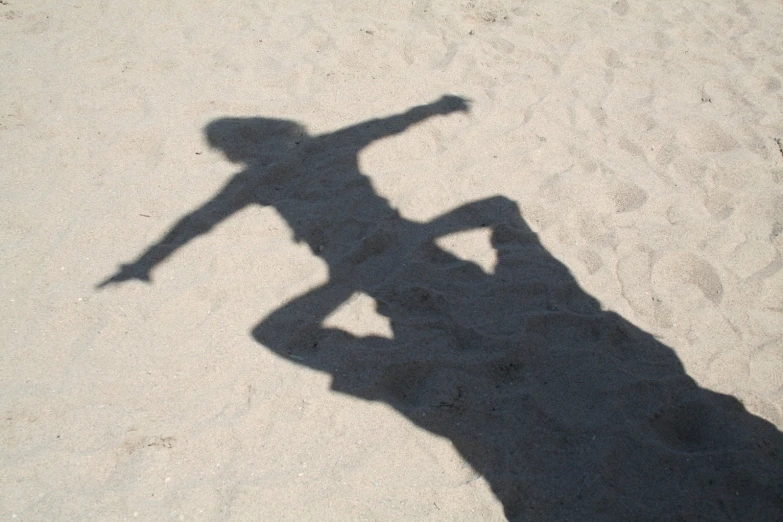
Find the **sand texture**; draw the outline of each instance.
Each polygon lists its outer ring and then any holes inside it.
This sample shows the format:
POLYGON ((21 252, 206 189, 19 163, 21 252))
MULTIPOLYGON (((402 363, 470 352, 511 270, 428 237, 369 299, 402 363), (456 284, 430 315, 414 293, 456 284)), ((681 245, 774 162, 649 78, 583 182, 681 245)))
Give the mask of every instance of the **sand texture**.
POLYGON ((449 0, 197 2, 0 0, 0 518, 21 520, 614 521, 783 521, 783 43, 783 5, 777 1, 742 2, 449 0))

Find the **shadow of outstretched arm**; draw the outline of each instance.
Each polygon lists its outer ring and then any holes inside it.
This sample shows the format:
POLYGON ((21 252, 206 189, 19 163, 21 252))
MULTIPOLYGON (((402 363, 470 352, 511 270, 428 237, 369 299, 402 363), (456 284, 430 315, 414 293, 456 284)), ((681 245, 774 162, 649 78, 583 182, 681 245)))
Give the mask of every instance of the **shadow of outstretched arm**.
POLYGON ((135 262, 120 265, 117 272, 96 286, 100 289, 112 284, 117 284, 131 280, 137 280, 147 282, 151 281, 151 271, 173 253, 193 239, 208 232, 219 223, 252 202, 246 173, 240 173, 235 176, 217 195, 192 212, 186 215, 175 224, 164 237, 149 247, 135 262))
POLYGON ((327 283, 298 297, 281 307, 265 318, 252 330, 252 336, 258 342, 283 357, 293 357, 308 362, 306 355, 314 350, 327 329, 321 326, 326 317, 342 304, 349 299, 353 292, 352 288, 342 285, 327 283))
POLYGON ((470 100, 459 96, 451 95, 445 95, 431 104, 416 106, 403 113, 384 118, 372 119, 335 132, 328 135, 330 139, 339 142, 344 141, 357 150, 362 148, 374 141, 403 132, 411 126, 437 115, 446 115, 457 112, 470 113, 470 100))
POLYGON ((517 203, 503 196, 495 196, 467 203, 435 218, 425 225, 428 231, 434 238, 477 228, 490 227, 495 227, 499 225, 508 225, 530 233, 530 231, 521 216, 521 212, 517 203))

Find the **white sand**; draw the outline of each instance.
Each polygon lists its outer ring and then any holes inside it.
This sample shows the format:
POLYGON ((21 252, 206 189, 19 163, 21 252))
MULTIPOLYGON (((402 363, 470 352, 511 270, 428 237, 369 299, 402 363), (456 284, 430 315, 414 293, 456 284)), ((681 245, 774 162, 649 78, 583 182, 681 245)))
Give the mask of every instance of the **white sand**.
POLYGON ((783 257, 783 9, 778 2, 583 2, 463 1, 199 2, 2 0, 0 4, 0 401, 0 517, 26 520, 221 519, 254 520, 456 520, 729 519, 740 514, 754 520, 783 519, 783 257), (384 238, 361 268, 344 276, 347 290, 337 309, 290 316, 323 350, 297 354, 284 339, 293 334, 268 317, 295 298, 337 279, 330 250, 366 240, 378 207, 341 189, 353 143, 309 139, 434 102, 447 93, 472 99, 471 112, 427 117, 396 135, 385 130, 358 152, 358 169, 402 217, 382 229, 404 250, 404 223, 427 223, 459 206, 499 195, 517 204, 525 222, 507 224, 518 232, 530 227, 545 249, 529 250, 512 230, 507 265, 490 243, 494 223, 436 240, 441 248, 477 264, 441 268, 434 247, 386 256, 384 238), (171 254, 151 271, 152 284, 132 281, 95 289, 123 263, 131 263, 241 171, 266 174, 232 162, 205 141, 205 125, 229 117, 286 119, 306 127, 304 159, 289 160, 263 190, 279 189, 302 207, 248 205, 171 254), (609 314, 568 308, 593 296, 609 314), (442 354, 458 345, 478 349, 469 356, 442 354), (288 187, 294 175, 325 177, 288 187), (597 358, 582 361, 583 340, 597 358), (747 411, 711 392, 735 396, 747 411), (433 411, 446 416, 433 421, 418 416, 433 411), (415 308, 434 295, 434 308, 415 308), (368 363, 361 351, 378 349, 368 363), (383 289, 372 285, 393 273, 383 289))

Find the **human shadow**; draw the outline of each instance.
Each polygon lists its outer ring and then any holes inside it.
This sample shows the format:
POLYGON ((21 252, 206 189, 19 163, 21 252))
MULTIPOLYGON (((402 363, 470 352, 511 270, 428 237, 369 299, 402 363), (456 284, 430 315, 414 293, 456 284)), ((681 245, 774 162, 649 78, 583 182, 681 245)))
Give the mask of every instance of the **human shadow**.
POLYGON ((204 129, 209 143, 224 152, 229 160, 246 165, 210 200, 183 218, 160 240, 98 287, 133 279, 149 281, 152 269, 182 246, 249 204, 272 205, 288 223, 296 241, 304 242, 328 265, 329 281, 276 309, 251 330, 256 341, 283 357, 332 375, 332 390, 365 399, 387 403, 417 425, 450 440, 465 460, 487 480, 511 520, 783 520, 783 436, 773 425, 747 412, 737 399, 701 388, 687 375, 675 352, 615 313, 601 309, 599 302, 581 289, 567 268, 546 251, 512 200, 500 196, 469 203, 423 224, 407 220, 376 192, 357 164, 357 152, 372 142, 398 133, 430 117, 468 110, 467 100, 449 96, 398 115, 373 120, 320 136, 311 136, 296 122, 259 118, 216 119, 204 129), (371 296, 392 327, 393 337, 361 336, 323 325, 326 318, 358 292, 371 296), (441 249, 434 240, 447 234, 479 228, 488 228, 498 261, 492 274, 441 249))

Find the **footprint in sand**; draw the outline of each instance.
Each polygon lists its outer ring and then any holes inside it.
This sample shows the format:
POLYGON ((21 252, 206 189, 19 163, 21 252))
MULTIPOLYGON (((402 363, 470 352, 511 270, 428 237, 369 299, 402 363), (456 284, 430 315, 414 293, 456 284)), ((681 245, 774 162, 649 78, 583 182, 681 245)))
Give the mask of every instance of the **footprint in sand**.
POLYGON ((765 344, 757 349, 752 355, 749 365, 749 369, 751 377, 756 385, 762 388, 766 388, 766 392, 771 394, 783 389, 783 359, 780 352, 781 338, 777 338, 765 344))
POLYGON ((688 127, 682 131, 681 136, 682 141, 690 147, 700 152, 726 152, 737 148, 739 145, 736 139, 726 132, 717 122, 710 120, 704 120, 702 121, 694 121, 688 127))
POLYGON ((641 207, 648 200, 648 195, 646 191, 632 183, 626 182, 617 182, 611 190, 611 198, 614 204, 615 211, 619 213, 627 212, 635 210, 641 207))
POLYGON ((614 2, 611 8, 613 12, 621 16, 623 16, 627 14, 629 10, 629 5, 627 0, 619 0, 614 2))
POLYGON ((688 252, 676 252, 667 254, 655 263, 652 270, 652 282, 654 287, 677 287, 683 285, 693 285, 698 288, 706 299, 716 304, 721 301, 723 293, 723 286, 719 277, 712 265, 688 252))
POLYGON ((721 221, 724 220, 731 216, 734 211, 732 194, 725 191, 716 190, 708 193, 704 196, 704 206, 714 219, 721 221))

